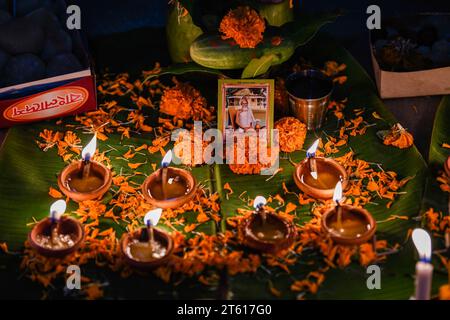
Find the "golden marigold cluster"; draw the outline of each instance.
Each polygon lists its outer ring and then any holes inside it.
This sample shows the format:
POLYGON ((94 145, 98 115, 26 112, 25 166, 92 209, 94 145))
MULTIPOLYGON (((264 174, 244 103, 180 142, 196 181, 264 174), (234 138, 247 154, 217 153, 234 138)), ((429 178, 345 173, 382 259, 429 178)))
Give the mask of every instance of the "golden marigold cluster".
POLYGON ((412 146, 414 142, 413 136, 404 128, 398 123, 392 127, 390 131, 385 137, 383 143, 386 145, 391 145, 401 149, 408 148, 412 146))
POLYGON ((241 6, 231 11, 221 20, 219 31, 223 34, 221 39, 233 39, 242 48, 253 48, 263 40, 263 34, 265 30, 265 21, 256 11, 247 6, 241 6))
POLYGON ((274 127, 279 130, 279 140, 280 150, 284 152, 293 152, 297 150, 301 150, 304 144, 306 136, 307 130, 306 125, 299 120, 293 117, 286 117, 279 120, 275 123, 274 127))
POLYGON ((207 106, 207 101, 196 88, 187 83, 180 82, 175 79, 173 79, 175 86, 170 88, 165 89, 160 101, 160 112, 184 120, 201 120, 210 123, 214 117, 211 111, 207 106))

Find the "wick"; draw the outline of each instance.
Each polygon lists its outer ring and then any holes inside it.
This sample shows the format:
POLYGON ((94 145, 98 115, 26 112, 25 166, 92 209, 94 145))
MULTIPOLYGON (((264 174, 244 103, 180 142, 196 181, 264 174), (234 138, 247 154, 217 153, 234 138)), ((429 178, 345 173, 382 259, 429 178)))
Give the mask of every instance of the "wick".
POLYGON ((258 208, 257 212, 261 215, 261 225, 264 226, 266 222, 267 216, 266 212, 263 207, 263 205, 259 205, 258 208))
POLYGON ((90 155, 87 155, 84 160, 83 158, 82 165, 82 169, 80 170, 82 174, 82 178, 87 178, 90 174, 90 170, 91 164, 90 159, 90 155))
POLYGON ((56 212, 53 211, 51 214, 51 218, 50 233, 50 242, 52 246, 55 246, 56 238, 56 237, 58 233, 59 226, 59 222, 55 217, 56 212))
POLYGON ((161 185, 163 197, 165 199, 167 199, 166 190, 167 178, 167 174, 168 168, 167 170, 168 164, 164 163, 162 164, 161 175, 161 185))
POLYGON ((315 155, 315 153, 311 154, 307 153, 308 162, 311 176, 316 180, 318 179, 317 165, 315 155))
POLYGON ((342 228, 342 208, 338 200, 336 200, 336 204, 337 218, 337 225, 339 229, 340 232, 342 228))
POLYGON ((147 223, 147 228, 149 236, 148 242, 150 250, 151 255, 153 256, 153 250, 154 236, 154 232, 152 224, 149 220, 147 223))

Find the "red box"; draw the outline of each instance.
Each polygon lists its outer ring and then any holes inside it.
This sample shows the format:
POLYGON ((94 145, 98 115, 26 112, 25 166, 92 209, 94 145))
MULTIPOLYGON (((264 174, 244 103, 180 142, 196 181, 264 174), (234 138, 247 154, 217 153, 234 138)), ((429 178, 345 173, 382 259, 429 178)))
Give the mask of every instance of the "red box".
POLYGON ((83 71, 65 75, 24 84, 8 88, 0 89, 0 127, 9 127, 14 125, 71 115, 96 109, 96 91, 95 78, 90 69, 83 71))
MULTIPOLYGON (((72 41, 72 49, 71 53, 78 59, 82 67, 78 71, 42 79, 31 82, 13 85, 8 87, 0 88, 0 128, 13 126, 15 125, 72 115, 88 111, 96 110, 97 105, 96 100, 96 92, 95 73, 93 72, 92 63, 86 44, 79 30, 66 30, 72 41)), ((64 0, 59 0, 60 10, 53 9, 53 14, 60 19, 66 16, 65 9, 67 6, 64 0)))

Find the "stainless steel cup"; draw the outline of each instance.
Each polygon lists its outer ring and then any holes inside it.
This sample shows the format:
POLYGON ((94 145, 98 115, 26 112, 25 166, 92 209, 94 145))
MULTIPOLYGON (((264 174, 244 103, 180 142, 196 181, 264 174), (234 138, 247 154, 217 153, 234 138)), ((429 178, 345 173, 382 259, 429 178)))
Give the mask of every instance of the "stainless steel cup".
POLYGON ((309 69, 289 75, 286 80, 286 87, 289 97, 289 103, 291 111, 296 118, 306 124, 308 130, 316 130, 322 127, 326 112, 329 100, 333 90, 333 80, 320 71, 313 69, 309 69), (316 84, 309 87, 305 85, 301 93, 295 91, 296 86, 296 82, 309 82, 316 84))

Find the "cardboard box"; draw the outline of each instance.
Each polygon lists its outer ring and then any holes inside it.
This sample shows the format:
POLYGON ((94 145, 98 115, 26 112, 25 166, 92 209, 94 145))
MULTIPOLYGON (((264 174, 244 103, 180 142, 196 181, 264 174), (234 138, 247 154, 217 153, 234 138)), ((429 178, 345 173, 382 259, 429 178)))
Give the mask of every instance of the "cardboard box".
POLYGON ((381 69, 373 52, 373 48, 371 43, 371 47, 372 60, 377 87, 381 98, 390 98, 411 97, 433 95, 443 95, 450 94, 450 67, 439 68, 427 70, 410 72, 394 72, 386 71, 381 69))
MULTIPOLYGON (((86 42, 82 40, 80 31, 75 30, 68 32, 72 40, 72 53, 80 62, 81 68, 74 72, 60 75, 31 82, 19 84, 3 88, 0 87, 0 128, 8 127, 21 124, 72 115, 88 111, 96 110, 97 105, 96 100, 96 90, 95 75, 90 57, 87 50, 86 42)), ((61 12, 62 16, 66 12, 61 12)), ((64 3, 63 0, 58 3, 64 3)))
MULTIPOLYGON (((371 31, 369 40, 370 42, 371 56, 376 82, 381 98, 392 98, 450 94, 450 64, 433 65, 427 69, 416 71, 406 71, 396 72, 383 70, 375 54, 375 44, 376 40, 385 39, 386 34, 382 34, 389 29, 395 33, 397 30, 402 37, 402 32, 410 35, 415 42, 414 36, 418 37, 418 30, 423 26, 434 26, 438 31, 438 39, 444 39, 447 35, 450 25, 450 21, 448 16, 430 13, 425 13, 421 14, 383 19, 382 24, 383 30, 377 30, 371 31)), ((418 46, 427 47, 424 44, 416 44, 418 46)), ((404 36, 405 39, 411 39, 407 36, 404 36)), ((431 46, 428 47, 431 51, 431 46)))

